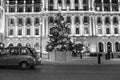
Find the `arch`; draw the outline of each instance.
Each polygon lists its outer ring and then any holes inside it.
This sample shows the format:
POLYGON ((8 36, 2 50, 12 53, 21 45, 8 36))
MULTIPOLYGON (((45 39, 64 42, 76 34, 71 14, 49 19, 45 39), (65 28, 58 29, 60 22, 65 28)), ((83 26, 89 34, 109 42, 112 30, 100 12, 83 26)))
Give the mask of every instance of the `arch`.
POLYGON ((40 22, 40 20, 37 16, 34 20, 34 24, 39 24, 40 22))
POLYGON ((22 44, 20 43, 18 43, 17 46, 22 46, 22 44))
POLYGON ((31 47, 31 44, 30 43, 26 43, 27 48, 28 47, 31 47))
POLYGON ((98 43, 99 51, 100 52, 104 52, 104 44, 101 42, 98 43))
POLYGON ((15 46, 13 45, 15 44, 11 43, 7 46, 15 46))

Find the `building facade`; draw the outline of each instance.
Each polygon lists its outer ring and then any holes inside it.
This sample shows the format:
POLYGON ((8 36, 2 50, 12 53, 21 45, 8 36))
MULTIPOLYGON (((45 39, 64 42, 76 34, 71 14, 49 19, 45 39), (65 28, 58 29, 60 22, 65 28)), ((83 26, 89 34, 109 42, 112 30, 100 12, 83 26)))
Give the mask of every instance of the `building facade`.
POLYGON ((4 28, 5 42, 6 46, 11 45, 21 45, 25 46, 25 45, 34 47, 38 52, 41 48, 43 54, 46 53, 45 48, 46 43, 47 45, 48 37, 49 32, 50 34, 50 29, 53 25, 54 27, 53 20, 56 15, 56 14, 60 12, 64 17, 65 21, 67 21, 67 26, 69 26, 69 35, 70 35, 73 42, 79 42, 83 44, 85 48, 87 48, 92 52, 105 52, 109 51, 114 52, 120 52, 120 13, 120 6, 119 4, 120 0, 6 0, 5 2, 4 0, 5 18, 5 30, 4 28))

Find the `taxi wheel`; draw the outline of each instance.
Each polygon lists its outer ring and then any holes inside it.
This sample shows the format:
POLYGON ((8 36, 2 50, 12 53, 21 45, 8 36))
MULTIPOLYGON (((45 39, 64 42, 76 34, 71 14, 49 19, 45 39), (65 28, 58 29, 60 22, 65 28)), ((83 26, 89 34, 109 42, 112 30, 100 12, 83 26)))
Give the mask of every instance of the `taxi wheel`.
POLYGON ((28 63, 26 62, 21 62, 20 64, 20 68, 23 70, 27 70, 29 67, 28 63))

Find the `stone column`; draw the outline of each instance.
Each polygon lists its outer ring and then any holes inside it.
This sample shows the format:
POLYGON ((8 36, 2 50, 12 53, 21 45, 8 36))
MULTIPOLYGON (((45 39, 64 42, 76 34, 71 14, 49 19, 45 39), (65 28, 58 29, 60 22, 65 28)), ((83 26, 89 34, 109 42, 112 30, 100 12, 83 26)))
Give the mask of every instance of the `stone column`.
POLYGON ((81 14, 80 19, 80 25, 81 23, 80 28, 80 34, 83 35, 84 35, 84 29, 83 20, 83 16, 81 14))
POLYGON ((34 17, 30 17, 32 22, 31 29, 30 27, 31 31, 31 36, 32 36, 36 35, 34 34, 35 32, 35 28, 34 21, 34 17))
POLYGON ((23 31, 23 36, 26 36, 26 23, 25 25, 26 21, 26 17, 24 15, 23 18, 23 28, 24 26, 23 31))
POLYGON ((104 11, 104 4, 103 0, 102 1, 102 11, 104 11))
POLYGON ((32 0, 32 12, 34 12, 34 0, 32 0))
POLYGON ((18 28, 17 21, 17 17, 14 17, 15 29, 14 28, 15 31, 14 36, 17 37, 18 35, 18 28))
POLYGON ((46 23, 45 21, 46 31, 46 35, 47 37, 49 33, 49 29, 48 20, 48 16, 46 14, 45 19, 46 23))
POLYGON ((24 13, 26 9, 26 1, 24 0, 24 13))
POLYGON ((111 26, 110 24, 111 29, 110 27, 111 35, 114 35, 114 29, 113 20, 113 16, 110 16, 110 20, 111 26))
POLYGON ((17 9, 18 5, 16 0, 15 9, 16 14, 17 13, 17 9))
POLYGON ((89 34, 91 37, 93 33, 92 28, 92 15, 90 15, 89 18, 89 23, 90 21, 89 26, 89 34))
POLYGON ((102 28, 103 36, 106 35, 106 31, 104 30, 106 30, 105 21, 104 23, 105 18, 106 17, 102 16, 102 25, 103 23, 102 28))
POLYGON ((71 15, 71 23, 72 21, 71 26, 71 35, 74 35, 75 33, 75 28, 74 19, 74 15, 71 15))

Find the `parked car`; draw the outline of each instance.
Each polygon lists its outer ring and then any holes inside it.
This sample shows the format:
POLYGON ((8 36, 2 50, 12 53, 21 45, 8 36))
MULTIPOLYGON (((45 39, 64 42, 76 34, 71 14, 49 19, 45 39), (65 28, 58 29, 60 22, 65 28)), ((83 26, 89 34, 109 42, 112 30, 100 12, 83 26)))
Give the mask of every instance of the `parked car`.
POLYGON ((18 66, 22 69, 26 69, 33 68, 41 63, 41 60, 39 56, 35 50, 36 49, 28 47, 20 46, 22 47, 15 46, 13 47, 9 47, 5 48, 3 52, 1 52, 0 57, 0 65, 7 66, 18 66))

